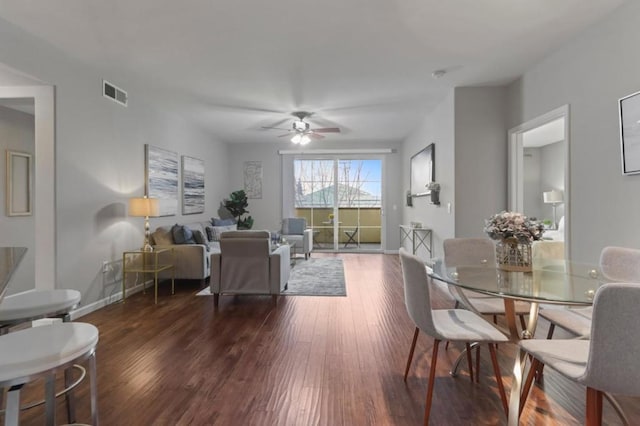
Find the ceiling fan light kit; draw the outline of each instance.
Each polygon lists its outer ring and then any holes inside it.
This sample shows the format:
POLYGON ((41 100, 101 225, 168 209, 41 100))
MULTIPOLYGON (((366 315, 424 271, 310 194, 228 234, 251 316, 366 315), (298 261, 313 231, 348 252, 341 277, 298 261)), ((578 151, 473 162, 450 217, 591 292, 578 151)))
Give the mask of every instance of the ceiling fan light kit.
POLYGON ((308 135, 302 133, 298 133, 292 137, 291 142, 295 144, 299 144, 304 146, 310 142, 310 139, 308 135))
MULTIPOLYGON (((295 144, 306 145, 313 139, 322 139, 325 137, 319 133, 340 133, 340 129, 336 127, 332 128, 316 128, 314 129, 310 128, 310 124, 303 119, 310 117, 313 113, 302 111, 292 112, 291 116, 299 118, 292 123, 292 129, 278 137, 284 137, 294 133, 293 137, 291 138, 291 142, 295 144)), ((266 129, 287 130, 276 127, 262 127, 266 129)))

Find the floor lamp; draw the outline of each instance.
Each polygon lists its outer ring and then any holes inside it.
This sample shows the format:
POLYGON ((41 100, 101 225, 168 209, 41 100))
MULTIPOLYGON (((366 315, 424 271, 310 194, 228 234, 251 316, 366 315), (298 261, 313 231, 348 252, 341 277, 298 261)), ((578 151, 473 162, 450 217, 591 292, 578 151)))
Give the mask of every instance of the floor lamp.
POLYGON ((563 203, 563 194, 561 191, 553 190, 551 191, 543 192, 543 200, 545 204, 551 204, 553 211, 553 229, 557 229, 556 211, 557 205, 563 203))
POLYGON ((142 250, 148 252, 153 251, 153 247, 150 244, 150 234, 149 217, 154 217, 159 216, 159 206, 158 199, 154 198, 145 197, 135 198, 130 198, 129 201, 128 215, 134 217, 145 217, 145 236, 142 250))

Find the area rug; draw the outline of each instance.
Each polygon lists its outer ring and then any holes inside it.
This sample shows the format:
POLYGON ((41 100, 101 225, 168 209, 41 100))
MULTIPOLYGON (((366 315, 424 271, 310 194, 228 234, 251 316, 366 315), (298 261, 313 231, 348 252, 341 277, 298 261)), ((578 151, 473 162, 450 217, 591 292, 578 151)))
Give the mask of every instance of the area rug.
POLYGON ((310 258, 307 260, 298 260, 292 269, 287 289, 281 294, 285 295, 326 296, 346 296, 346 287, 344 273, 344 269, 342 259, 336 258, 310 258))
MULTIPOLYGON (((344 269, 342 259, 336 258, 311 258, 307 260, 298 260, 292 269, 287 289, 281 295, 322 296, 346 296, 346 287, 344 273, 344 269)), ((210 288, 209 286, 195 294, 198 296, 211 296, 210 288)))

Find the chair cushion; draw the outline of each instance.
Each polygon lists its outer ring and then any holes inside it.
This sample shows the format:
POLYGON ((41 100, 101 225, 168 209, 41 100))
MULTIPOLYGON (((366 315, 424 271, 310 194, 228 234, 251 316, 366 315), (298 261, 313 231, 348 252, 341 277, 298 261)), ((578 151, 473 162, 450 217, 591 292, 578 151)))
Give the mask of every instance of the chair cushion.
POLYGON ((566 340, 528 339, 519 342, 520 347, 548 366, 559 372, 563 375, 574 380, 582 376, 585 372, 587 362, 589 353, 590 340, 566 340))
POLYGON ((196 242, 193 236, 193 231, 187 226, 177 224, 172 227, 171 231, 173 238, 174 244, 195 244, 196 242))
POLYGON ((471 311, 460 309, 444 309, 440 310, 433 310, 432 313, 433 322, 437 332, 443 340, 456 341, 498 342, 507 342, 508 338, 492 325, 481 317, 471 311))
POLYGON ((589 336, 591 332, 591 320, 592 310, 591 306, 586 308, 571 309, 565 308, 548 308, 540 310, 539 316, 560 327, 578 336, 589 336))

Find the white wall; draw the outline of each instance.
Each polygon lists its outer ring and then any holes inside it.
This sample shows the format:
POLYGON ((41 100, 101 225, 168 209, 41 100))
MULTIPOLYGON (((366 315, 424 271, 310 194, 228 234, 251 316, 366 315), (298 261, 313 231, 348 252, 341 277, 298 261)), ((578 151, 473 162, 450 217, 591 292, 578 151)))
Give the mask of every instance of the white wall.
MULTIPOLYGON (((278 143, 270 143, 266 142, 257 144, 232 144, 228 146, 229 154, 229 181, 228 192, 244 188, 243 173, 243 162, 248 161, 262 161, 263 171, 263 197, 259 199, 249 199, 248 209, 254 220, 254 229, 279 230, 281 225, 282 213, 282 162, 278 150, 291 150, 295 148, 290 142, 278 143)), ((396 189, 400 187, 403 172, 400 153, 384 154, 383 189, 386 233, 384 250, 396 250, 399 246, 399 237, 398 226, 400 222, 403 194, 396 189)), ((364 149, 389 148, 399 150, 400 144, 390 142, 386 143, 379 142, 363 144, 359 143, 346 144, 342 143, 338 144, 328 141, 313 141, 313 146, 307 145, 304 150, 323 149, 333 150, 350 149, 364 149)))
MULTIPOLYGON (((552 190, 558 190, 564 192, 565 180, 565 175, 564 171, 565 165, 565 142, 562 141, 544 146, 540 148, 541 160, 541 190, 544 192, 552 190)), ((545 213, 544 218, 553 218, 552 205, 542 203, 542 196, 540 192, 539 199, 545 213)), ((557 222, 564 214, 564 203, 556 205, 557 222)))
POLYGON ((142 219, 126 217, 126 202, 129 197, 144 195, 144 144, 148 143, 205 161, 206 212, 202 214, 152 219, 152 227, 163 224, 206 220, 213 215, 222 196, 227 193, 227 147, 181 117, 166 113, 162 106, 149 102, 143 90, 123 78, 92 69, 67 57, 41 40, 36 39, 4 21, 0 21, 0 57, 6 65, 54 85, 56 90, 56 287, 81 290, 83 306, 120 291, 117 275, 106 280, 100 269, 103 260, 119 261, 123 250, 140 247, 143 237, 142 219), (104 77, 129 91, 130 105, 125 109, 101 96, 101 82, 104 77))
POLYGON ((640 36, 640 2, 627 2, 605 19, 596 24, 532 68, 510 87, 510 128, 566 104, 570 104, 570 178, 571 186, 570 249, 573 258, 579 261, 596 262, 602 247, 609 245, 640 247, 640 228, 636 222, 640 208, 640 175, 622 176, 621 167, 617 99, 640 90, 640 55, 635 54, 640 36))
MULTIPOLYGON (((402 223, 407 224, 413 221, 423 223, 424 227, 432 228, 433 244, 432 256, 442 256, 442 240, 455 236, 455 220, 454 211, 460 207, 455 204, 456 183, 455 178, 454 139, 454 91, 452 90, 440 104, 426 116, 422 126, 415 131, 404 141, 402 149, 402 161, 403 169, 401 193, 404 195, 409 188, 409 166, 411 157, 431 143, 435 143, 435 179, 441 186, 439 207, 430 203, 430 197, 413 197, 413 207, 407 207, 404 203, 402 223), (452 212, 448 214, 447 207, 448 202, 452 204, 452 212)), ((422 250, 416 254, 424 258, 428 257, 428 253, 422 250)), ((404 248, 411 249, 406 242, 404 248)))
MULTIPOLYGON (((0 194, 0 207, 3 211, 0 215, 0 231, 2 246, 14 246, 27 247, 28 251, 12 278, 12 283, 8 290, 8 295, 33 288, 35 280, 34 254, 35 236, 34 216, 16 216, 10 217, 6 215, 5 202, 6 202, 5 179, 3 179, 0 194)), ((0 106, 0 152, 4 158, 6 150, 18 151, 28 153, 35 157, 34 116, 20 111, 0 106)), ((6 162, 3 157, 0 163, 0 176, 6 177, 6 162)), ((32 168, 31 178, 33 183, 35 176, 32 168)), ((32 158, 32 166, 36 163, 32 158)))
POLYGON ((507 90, 503 87, 463 87, 455 89, 455 198, 457 207, 455 211, 455 237, 487 237, 483 230, 486 218, 507 208, 507 129, 506 110, 507 90))

